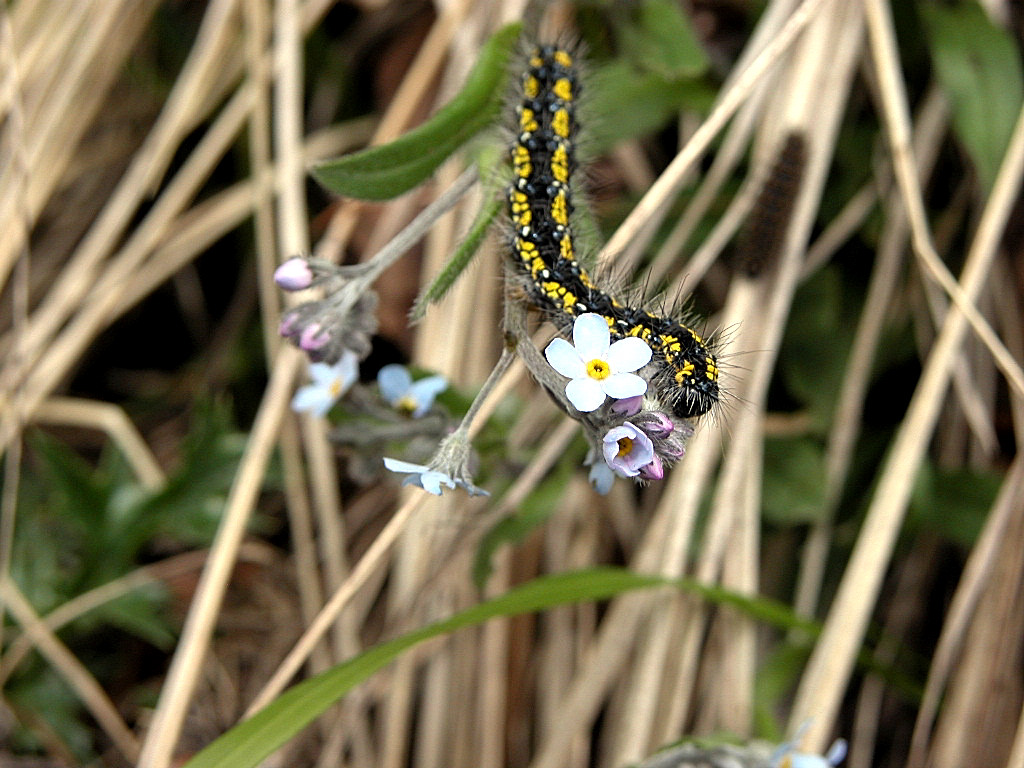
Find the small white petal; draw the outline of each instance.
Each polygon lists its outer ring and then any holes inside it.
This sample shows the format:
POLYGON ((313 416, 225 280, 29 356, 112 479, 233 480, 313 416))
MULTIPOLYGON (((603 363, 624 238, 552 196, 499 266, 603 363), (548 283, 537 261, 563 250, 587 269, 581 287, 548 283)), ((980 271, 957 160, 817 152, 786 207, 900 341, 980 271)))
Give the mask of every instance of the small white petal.
POLYGON ((387 469, 393 472, 400 473, 422 473, 428 471, 427 466, 408 462, 389 457, 384 457, 383 461, 387 469))
POLYGON ((292 410, 299 413, 309 413, 315 416, 322 417, 329 411, 335 401, 326 387, 314 384, 303 387, 296 391, 291 402, 292 410))
POLYGON ((651 361, 652 353, 651 347, 642 339, 635 337, 628 337, 615 342, 609 347, 607 359, 615 372, 633 372, 641 368, 651 361))
POLYGON ((417 484, 424 490, 436 496, 440 496, 442 492, 440 486, 441 480, 444 476, 443 473, 435 472, 425 472, 419 476, 417 484))
POLYGON ((414 382, 409 388, 408 393, 417 404, 411 416, 418 418, 424 415, 431 407, 437 395, 444 391, 448 385, 446 379, 441 376, 431 376, 414 382))
POLYGON ((607 322, 602 316, 594 313, 585 313, 576 318, 573 329, 573 339, 577 353, 583 361, 588 361, 598 358, 604 358, 609 348, 610 332, 607 322))
POLYGON ((318 384, 326 384, 336 379, 337 373, 334 366, 327 363, 320 362, 318 363, 313 363, 309 365, 309 372, 311 380, 318 384))
POLYGON ((566 384, 565 394, 575 408, 581 412, 592 412, 601 406, 605 400, 605 394, 600 385, 595 380, 588 378, 576 378, 566 384))
POLYGON ((592 466, 589 475, 589 480, 599 494, 606 495, 610 492, 616 476, 614 471, 603 461, 599 461, 592 466))
POLYGON ((545 349, 545 356, 551 366, 561 375, 573 379, 587 377, 586 366, 575 348, 566 340, 559 338, 554 338, 545 349))
POLYGON ((404 366, 397 364, 383 366, 378 373, 377 381, 381 396, 389 403, 393 405, 402 399, 408 391, 412 382, 410 374, 404 366))
POLYGON ((605 394, 615 399, 623 399, 645 394, 647 388, 647 383, 643 378, 631 373, 616 373, 601 381, 599 385, 605 394))

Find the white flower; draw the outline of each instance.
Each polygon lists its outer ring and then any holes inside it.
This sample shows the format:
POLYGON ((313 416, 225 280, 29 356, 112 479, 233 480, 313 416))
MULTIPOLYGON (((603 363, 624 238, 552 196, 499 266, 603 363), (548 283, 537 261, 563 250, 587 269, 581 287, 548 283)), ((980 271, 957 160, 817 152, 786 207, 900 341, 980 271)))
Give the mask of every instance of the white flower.
POLYGON ((594 313, 585 313, 576 318, 573 329, 573 344, 556 337, 545 350, 546 359, 558 373, 571 379, 566 386, 565 394, 576 409, 582 412, 592 412, 603 404, 606 396, 616 399, 624 399, 644 394, 648 383, 634 373, 650 361, 652 354, 650 346, 640 338, 628 337, 610 344, 610 330, 604 318, 594 313))
POLYGON ((413 484, 434 495, 441 496, 441 484, 451 489, 456 488, 456 481, 444 472, 433 470, 426 466, 403 461, 385 456, 383 460, 387 469, 393 472, 409 475, 403 479, 403 485, 413 484))
POLYGON ((442 492, 441 486, 443 485, 450 489, 460 487, 467 491, 471 496, 481 495, 488 496, 489 492, 474 485, 463 477, 454 477, 444 472, 426 466, 384 456, 383 460, 387 469, 393 472, 409 475, 403 479, 403 485, 415 485, 434 495, 440 496, 442 492))
POLYGON ((414 418, 420 418, 430 409, 437 395, 447 389, 447 381, 441 376, 435 375, 414 382, 408 370, 402 365, 392 364, 382 367, 378 374, 378 384, 381 395, 391 406, 409 414, 414 418))
POLYGON ((337 364, 312 363, 309 368, 312 383, 300 388, 295 394, 291 403, 292 409, 297 412, 304 412, 323 417, 337 401, 358 379, 358 356, 350 350, 344 350, 337 364))

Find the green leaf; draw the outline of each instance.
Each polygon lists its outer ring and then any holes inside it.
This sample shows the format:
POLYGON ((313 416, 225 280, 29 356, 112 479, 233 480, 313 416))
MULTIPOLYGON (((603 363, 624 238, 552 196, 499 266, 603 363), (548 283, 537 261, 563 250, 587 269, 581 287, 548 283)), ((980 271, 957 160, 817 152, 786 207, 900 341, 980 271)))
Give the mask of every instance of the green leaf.
POLYGON ((635 23, 622 25, 621 40, 624 53, 642 70, 647 70, 667 79, 693 78, 702 74, 708 69, 709 61, 694 32, 688 18, 675 0, 646 0, 637 7, 635 23))
POLYGON ((186 768, 245 768, 255 766, 304 728, 352 688, 392 661, 402 652, 426 640, 461 629, 478 625, 491 618, 539 611, 567 604, 608 599, 627 591, 658 586, 676 586, 717 604, 732 606, 755 618, 786 629, 797 627, 816 635, 821 630, 817 624, 797 616, 787 606, 765 599, 747 597, 718 588, 704 586, 688 579, 673 580, 636 574, 623 569, 601 568, 538 578, 491 600, 469 608, 449 618, 374 647, 350 660, 294 686, 250 719, 236 726, 204 749, 186 764, 186 768))
POLYGON ((520 34, 521 24, 511 24, 494 34, 482 49, 480 58, 459 94, 426 122, 389 144, 370 148, 320 164, 313 169, 313 174, 320 183, 335 193, 368 200, 384 200, 400 195, 426 180, 442 162, 479 131, 495 122, 500 113, 505 86, 507 61, 520 34))
POLYGON ((921 2, 918 6, 927 34, 931 55, 939 82, 950 100, 954 128, 974 164, 985 190, 991 188, 1006 150, 1024 98, 1024 83, 1018 51, 1011 34, 993 24, 976 1, 952 3, 921 2))
POLYGON ((687 80, 670 80, 656 73, 640 71, 626 61, 617 60, 595 70, 588 89, 589 97, 584 103, 586 146, 588 154, 601 154, 622 141, 651 134, 668 124, 681 109, 691 109, 702 113, 708 110, 714 99, 714 91, 701 81, 687 80))
POLYGON ((824 429, 833 417, 836 402, 845 375, 849 352, 857 319, 850 315, 849 306, 854 303, 846 296, 850 290, 837 269, 831 267, 820 271, 798 289, 783 341, 779 367, 788 390, 810 413, 817 428, 824 429))
POLYGON ((918 475, 908 511, 907 525, 910 531, 924 530, 943 537, 964 547, 973 546, 990 511, 1003 481, 1002 474, 968 469, 940 469, 929 463, 924 465, 918 475))
POLYGON ((417 300, 410 315, 411 321, 416 322, 422 319, 430 305, 442 299, 465 269, 472 261, 495 219, 503 208, 503 201, 495 195, 490 195, 482 206, 469 230, 454 254, 431 284, 417 300))
POLYGON ((777 524, 789 525, 813 522, 823 513, 825 477, 824 453, 821 445, 814 440, 806 437, 769 438, 765 444, 763 483, 763 512, 766 519, 777 524))

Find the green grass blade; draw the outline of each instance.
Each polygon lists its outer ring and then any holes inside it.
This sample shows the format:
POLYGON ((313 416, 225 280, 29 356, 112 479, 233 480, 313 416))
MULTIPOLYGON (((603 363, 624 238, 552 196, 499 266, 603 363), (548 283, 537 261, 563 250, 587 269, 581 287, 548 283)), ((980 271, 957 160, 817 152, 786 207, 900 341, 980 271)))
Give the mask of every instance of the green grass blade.
POLYGON ((404 651, 428 639, 480 624, 492 618, 540 611, 567 604, 604 600, 628 591, 656 586, 672 586, 695 593, 709 602, 732 606, 756 618, 784 628, 801 627, 817 635, 818 624, 797 617, 787 606, 761 598, 749 598, 718 588, 703 586, 689 579, 669 580, 661 577, 640 575, 624 569, 600 568, 538 578, 494 599, 469 608, 451 617, 372 648, 350 660, 294 686, 256 715, 225 733, 187 763, 185 768, 246 768, 254 766, 293 737, 350 690, 399 656, 404 651))
POLYGON ((335 193, 366 200, 384 200, 403 194, 424 181, 456 150, 481 130, 494 123, 500 114, 507 73, 507 63, 521 31, 521 24, 511 24, 494 34, 482 49, 480 58, 458 95, 426 122, 389 144, 373 147, 320 164, 313 168, 313 175, 322 184, 335 193))

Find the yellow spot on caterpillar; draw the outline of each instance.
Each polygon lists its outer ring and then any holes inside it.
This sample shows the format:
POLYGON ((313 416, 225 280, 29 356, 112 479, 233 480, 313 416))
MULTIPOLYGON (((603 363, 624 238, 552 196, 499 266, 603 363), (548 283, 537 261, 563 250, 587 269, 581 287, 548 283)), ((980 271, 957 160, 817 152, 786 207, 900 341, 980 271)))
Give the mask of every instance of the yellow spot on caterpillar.
POLYGON ((570 133, 570 122, 568 110, 563 109, 558 109, 555 113, 552 119, 552 128, 559 137, 567 139, 570 133))
POLYGON ((570 82, 567 78, 559 78, 555 83, 552 89, 556 96, 563 101, 571 102, 573 98, 572 91, 572 86, 570 82))
POLYGON ((559 191, 552 201, 551 212, 552 217, 559 225, 568 226, 568 207, 566 197, 564 191, 559 191))
MULTIPOLYGON (((523 81, 523 90, 526 97, 532 99, 538 95, 540 88, 539 80, 532 75, 527 75, 523 81)), ((541 62, 537 59, 531 59, 531 64, 534 66, 539 66, 541 62)))
POLYGON ((551 167, 552 173, 556 180, 564 184, 568 184, 569 170, 569 162, 566 148, 563 144, 559 144, 552 154, 551 163, 551 167))
POLYGON ((541 66, 544 64, 544 60, 536 53, 530 57, 529 62, 530 66, 536 68, 541 66))
POLYGON ((574 257, 572 242, 570 237, 567 235, 560 240, 560 254, 561 258, 567 261, 572 261, 574 257))
POLYGON ((530 132, 537 131, 539 127, 533 110, 527 107, 522 107, 520 114, 520 129, 523 131, 530 132))
POLYGON ((554 60, 559 64, 565 67, 569 67, 573 66, 573 59, 565 50, 556 50, 553 55, 554 60))
POLYGON ((638 337, 649 343, 652 333, 650 329, 640 325, 635 325, 627 331, 626 335, 638 337))
POLYGON ((692 362, 687 361, 681 369, 677 371, 674 378, 675 378, 676 383, 682 385, 685 379, 692 376, 694 367, 692 362))
POLYGON ((705 361, 706 363, 706 376, 711 381, 716 381, 719 374, 719 370, 714 359, 710 357, 706 357, 705 361))
POLYGON ((514 148, 513 153, 513 164, 515 173, 521 178, 528 178, 532 172, 532 165, 529 153, 526 147, 518 143, 514 148))

